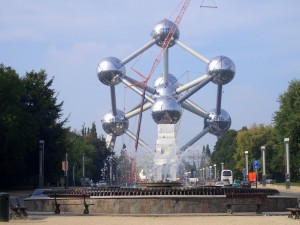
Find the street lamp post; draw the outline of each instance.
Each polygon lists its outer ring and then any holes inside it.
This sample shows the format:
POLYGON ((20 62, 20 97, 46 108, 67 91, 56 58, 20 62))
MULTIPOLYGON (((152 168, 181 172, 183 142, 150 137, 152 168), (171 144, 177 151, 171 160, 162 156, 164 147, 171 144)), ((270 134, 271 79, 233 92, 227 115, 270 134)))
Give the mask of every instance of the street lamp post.
POLYGON ((289 138, 284 138, 285 147, 286 159, 286 176, 285 174, 286 182, 286 190, 289 190, 290 188, 290 169, 289 154, 289 138))
POLYGON ((216 181, 217 176, 215 175, 217 175, 216 172, 216 164, 214 164, 214 180, 216 181))
POLYGON ((224 170, 224 163, 222 161, 221 166, 221 170, 224 170))
POLYGON ((248 151, 245 151, 245 161, 246 175, 246 179, 248 179, 248 171, 249 173, 248 168, 248 151))
POLYGON ((44 145, 45 141, 43 140, 39 140, 39 186, 40 188, 43 187, 44 183, 44 145))
POLYGON ((200 181, 202 181, 202 169, 199 169, 199 173, 200 181))
POLYGON ((209 179, 211 183, 212 177, 212 166, 209 166, 209 179))
POLYGON ((83 167, 82 165, 83 170, 82 168, 83 181, 83 185, 85 188, 85 155, 83 152, 82 157, 82 161, 83 167))
POLYGON ((74 162, 73 167, 73 175, 72 173, 73 177, 73 185, 75 188, 75 168, 76 164, 74 162))
POLYGON ((261 146, 262 158, 263 167, 262 180, 263 187, 267 186, 266 185, 266 169, 265 154, 265 146, 261 146))

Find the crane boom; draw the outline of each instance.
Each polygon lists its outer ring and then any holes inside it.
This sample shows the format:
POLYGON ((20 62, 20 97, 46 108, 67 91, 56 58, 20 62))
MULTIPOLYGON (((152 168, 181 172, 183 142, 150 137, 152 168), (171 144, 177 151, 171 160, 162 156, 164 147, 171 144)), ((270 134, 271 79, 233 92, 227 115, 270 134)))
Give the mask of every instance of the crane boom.
POLYGON ((179 25, 184 14, 190 2, 190 0, 185 0, 185 1, 177 17, 176 18, 174 23, 172 27, 164 40, 163 44, 159 53, 154 62, 149 74, 143 83, 144 83, 143 93, 141 105, 140 109, 138 126, 137 131, 137 137, 135 145, 135 151, 137 151, 139 138, 140 131, 141 127, 142 116, 143 110, 142 112, 145 96, 145 92, 147 85, 147 83, 151 77, 155 70, 159 64, 161 60, 164 53, 168 47, 171 41, 173 36, 176 31, 176 29, 179 25))

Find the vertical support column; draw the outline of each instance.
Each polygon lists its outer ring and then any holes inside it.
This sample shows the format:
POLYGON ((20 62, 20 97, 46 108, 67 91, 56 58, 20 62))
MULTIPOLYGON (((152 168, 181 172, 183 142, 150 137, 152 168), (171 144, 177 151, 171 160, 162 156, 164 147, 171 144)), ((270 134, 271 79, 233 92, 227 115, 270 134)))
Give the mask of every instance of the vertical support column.
POLYGON ((265 146, 261 146, 262 158, 263 167, 262 180, 262 184, 264 188, 266 185, 266 169, 265 154, 265 146))
POLYGON ((285 147, 286 159, 286 172, 285 176, 286 180, 286 190, 289 190, 290 188, 290 164, 289 149, 289 138, 284 138, 285 147))
POLYGON ((164 84, 166 85, 168 82, 169 70, 168 66, 169 68, 168 57, 168 49, 169 48, 165 49, 163 57, 164 61, 164 69, 163 76, 164 84))

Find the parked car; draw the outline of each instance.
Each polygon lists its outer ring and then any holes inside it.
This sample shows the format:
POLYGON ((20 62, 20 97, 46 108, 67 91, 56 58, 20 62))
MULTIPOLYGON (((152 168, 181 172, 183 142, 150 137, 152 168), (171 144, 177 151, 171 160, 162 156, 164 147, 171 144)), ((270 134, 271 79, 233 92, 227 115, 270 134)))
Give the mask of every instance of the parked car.
POLYGON ((223 187, 227 187, 232 186, 229 181, 229 179, 223 179, 222 183, 223 181, 223 187))
POLYGON ((266 179, 266 183, 269 184, 274 184, 275 182, 275 180, 271 179, 266 179))
POLYGON ((96 184, 97 187, 106 186, 107 184, 108 183, 104 180, 99 180, 96 184))
POLYGON ((219 187, 223 187, 224 183, 221 181, 219 181, 215 183, 215 186, 219 187))
POLYGON ((237 188, 240 187, 241 183, 241 180, 234 180, 233 184, 232 185, 233 188, 237 188))
POLYGON ((247 180, 243 180, 242 182, 241 180, 240 187, 243 188, 251 188, 251 182, 247 180))

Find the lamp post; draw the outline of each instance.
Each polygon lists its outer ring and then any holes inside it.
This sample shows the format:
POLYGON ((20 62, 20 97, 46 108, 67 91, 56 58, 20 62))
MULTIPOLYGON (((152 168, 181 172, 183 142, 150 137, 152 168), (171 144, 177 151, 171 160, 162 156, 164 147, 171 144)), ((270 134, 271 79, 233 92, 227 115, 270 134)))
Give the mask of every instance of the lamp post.
POLYGON ((202 181, 202 169, 199 169, 199 173, 200 181, 202 181))
POLYGON ((221 170, 224 170, 224 163, 222 161, 221 166, 221 170))
POLYGON ((245 161, 246 175, 246 179, 248 179, 248 171, 249 173, 248 168, 248 151, 245 151, 245 161))
POLYGON ((83 181, 83 185, 85 188, 85 155, 83 152, 82 157, 82 161, 83 167, 82 165, 83 171, 82 169, 83 181))
POLYGON ((266 169, 265 154, 265 146, 261 146, 262 158, 263 167, 262 180, 262 184, 264 188, 266 185, 266 169))
POLYGON ((212 165, 214 166, 214 180, 216 181, 217 176, 215 175, 217 175, 216 172, 216 164, 212 165))
POLYGON ((209 179, 211 183, 212 177, 212 166, 209 166, 209 179))
POLYGON ((44 145, 45 141, 43 140, 39 140, 39 186, 40 188, 43 187, 44 183, 44 145))
POLYGON ((286 159, 286 172, 285 176, 286 180, 286 190, 289 190, 290 188, 290 169, 289 154, 289 138, 284 138, 285 147, 286 159))
POLYGON ((73 175, 72 173, 73 177, 73 185, 75 188, 75 169, 76 163, 74 163, 73 166, 73 175))
POLYGON ((202 175, 204 182, 206 180, 205 173, 205 168, 203 166, 202 171, 203 177, 202 175))
POLYGON ((66 161, 65 175, 64 173, 65 177, 65 189, 69 188, 68 187, 68 153, 66 153, 66 157, 65 155, 66 159, 65 163, 66 161))

